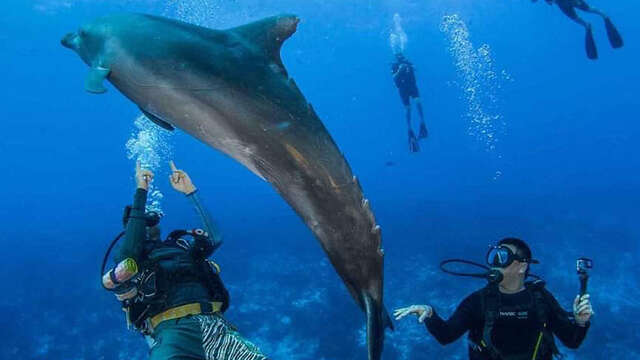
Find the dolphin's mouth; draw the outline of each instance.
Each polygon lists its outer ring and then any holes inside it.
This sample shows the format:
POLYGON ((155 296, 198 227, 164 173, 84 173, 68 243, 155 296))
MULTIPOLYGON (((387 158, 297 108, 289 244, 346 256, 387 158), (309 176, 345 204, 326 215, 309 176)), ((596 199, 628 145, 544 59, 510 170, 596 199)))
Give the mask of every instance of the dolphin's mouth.
POLYGON ((61 42, 62 46, 75 50, 77 49, 77 45, 78 35, 75 33, 67 33, 61 40, 61 42))

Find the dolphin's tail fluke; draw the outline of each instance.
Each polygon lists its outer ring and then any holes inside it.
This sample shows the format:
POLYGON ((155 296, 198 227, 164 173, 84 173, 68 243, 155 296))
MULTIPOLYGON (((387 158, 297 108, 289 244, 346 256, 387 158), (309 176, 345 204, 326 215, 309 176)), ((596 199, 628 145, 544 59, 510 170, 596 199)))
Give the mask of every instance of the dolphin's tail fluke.
POLYGON ((384 306, 375 302, 370 295, 364 294, 363 298, 365 306, 365 310, 367 319, 367 333, 368 355, 368 360, 380 360, 382 354, 384 343, 384 330, 388 327, 393 329, 390 316, 384 306))

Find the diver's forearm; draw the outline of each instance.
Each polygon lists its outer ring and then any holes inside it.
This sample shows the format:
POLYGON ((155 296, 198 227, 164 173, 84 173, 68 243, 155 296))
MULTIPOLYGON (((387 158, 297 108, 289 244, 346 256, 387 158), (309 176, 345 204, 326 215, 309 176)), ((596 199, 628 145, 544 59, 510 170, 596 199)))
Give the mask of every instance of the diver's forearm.
POLYGON ((197 190, 186 195, 192 203, 205 228, 204 230, 208 233, 214 249, 220 246, 222 242, 219 230, 213 221, 207 210, 203 206, 198 194, 197 190))
POLYGON ((127 258, 132 258, 138 262, 142 254, 144 241, 146 236, 146 231, 145 208, 147 197, 147 190, 138 188, 135 193, 133 203, 127 224, 124 240, 117 250, 114 256, 115 263, 118 263, 127 258))
POLYGON ((567 348, 574 349, 578 348, 582 343, 586 337, 586 335, 590 326, 590 322, 587 322, 581 325, 575 322, 575 320, 566 317, 560 320, 559 318, 553 319, 552 330, 553 332, 567 348))
POLYGON ((425 320, 425 324, 428 330, 441 345, 446 345, 458 339, 464 332, 464 330, 456 329, 456 326, 452 326, 451 321, 444 321, 434 310, 431 316, 425 320))

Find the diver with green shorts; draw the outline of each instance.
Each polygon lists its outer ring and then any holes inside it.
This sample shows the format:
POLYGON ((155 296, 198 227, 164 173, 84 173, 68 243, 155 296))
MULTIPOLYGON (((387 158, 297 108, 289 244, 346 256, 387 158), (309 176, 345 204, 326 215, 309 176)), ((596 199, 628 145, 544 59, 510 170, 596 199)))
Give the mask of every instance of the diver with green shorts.
POLYGON ((193 204, 202 221, 204 229, 182 230, 173 230, 165 240, 161 240, 158 224, 160 218, 159 214, 145 211, 148 188, 154 174, 137 164, 135 177, 137 186, 132 206, 126 208, 124 219, 125 230, 115 239, 106 255, 101 273, 103 286, 114 294, 121 303, 129 325, 144 335, 150 347, 150 360, 169 359, 232 360, 236 359, 257 360, 267 359, 258 348, 243 338, 223 316, 229 305, 229 295, 220 277, 220 267, 208 259, 222 243, 218 232, 199 199, 197 190, 186 172, 178 170, 171 161, 170 183, 175 190, 184 194, 193 204), (105 273, 104 269, 110 251, 122 235, 124 239, 114 255, 116 266, 105 273))
MULTIPOLYGON (((576 9, 582 10, 582 11, 599 15, 604 19, 607 35, 611 45, 614 48, 621 48, 624 44, 622 37, 608 16, 601 11, 587 4, 585 0, 544 0, 550 5, 557 4, 562 12, 571 19, 584 27, 586 31, 585 42, 587 57, 594 60, 598 58, 597 50, 593 36, 591 24, 587 22, 577 14, 576 9)), ((536 2, 538 0, 532 0, 532 2, 536 2)))
MULTIPOLYGON (((529 274, 529 265, 539 263, 532 258, 531 250, 525 242, 516 238, 505 238, 490 248, 487 254, 488 273, 484 275, 489 281, 488 285, 466 297, 447 321, 443 320, 430 305, 415 305, 395 310, 396 321, 410 314, 417 315, 419 323, 425 323, 429 332, 443 345, 449 344, 468 332, 470 360, 550 360, 559 353, 554 339, 554 335, 566 346, 573 349, 578 348, 586 336, 593 312, 586 286, 582 286, 581 293, 575 299, 572 313, 564 311, 550 292, 544 288, 544 283, 540 280, 525 283, 526 276, 534 276, 529 274)), ((452 259, 444 262, 455 262, 483 266, 464 260, 452 259)), ((455 275, 472 276, 476 274, 465 274, 446 271, 455 275)))

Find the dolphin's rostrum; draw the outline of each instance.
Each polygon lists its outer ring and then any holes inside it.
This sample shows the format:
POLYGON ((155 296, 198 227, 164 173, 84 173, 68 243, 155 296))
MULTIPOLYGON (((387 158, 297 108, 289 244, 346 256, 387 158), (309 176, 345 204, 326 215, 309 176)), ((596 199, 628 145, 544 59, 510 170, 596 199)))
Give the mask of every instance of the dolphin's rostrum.
POLYGON ((222 31, 209 29, 169 19, 141 14, 118 14, 101 18, 62 38, 62 44, 74 50, 91 69, 84 85, 89 92, 100 93, 106 91, 102 80, 107 79, 138 106, 149 119, 168 130, 177 127, 230 156, 270 183, 301 217, 317 238, 357 304, 366 312, 369 359, 381 359, 385 327, 392 325, 383 305, 383 258, 380 229, 357 180, 343 156, 315 112, 286 71, 280 57, 280 48, 283 42, 295 32, 299 20, 295 16, 281 15, 222 31))

